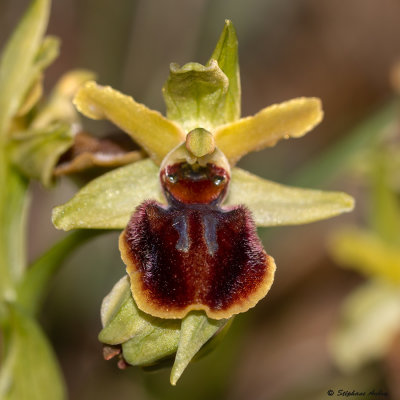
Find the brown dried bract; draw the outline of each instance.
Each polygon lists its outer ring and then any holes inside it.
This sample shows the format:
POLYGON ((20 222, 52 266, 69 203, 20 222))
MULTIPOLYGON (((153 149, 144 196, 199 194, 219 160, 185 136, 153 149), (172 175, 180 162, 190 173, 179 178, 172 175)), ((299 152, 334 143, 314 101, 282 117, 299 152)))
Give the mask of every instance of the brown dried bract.
POLYGON ((145 157, 146 153, 135 145, 129 137, 126 141, 119 134, 109 135, 109 137, 101 139, 96 138, 85 132, 80 132, 75 136, 73 146, 61 157, 57 166, 54 171, 54 176, 68 175, 78 173, 85 170, 96 167, 109 168, 122 166, 139 160, 145 157))

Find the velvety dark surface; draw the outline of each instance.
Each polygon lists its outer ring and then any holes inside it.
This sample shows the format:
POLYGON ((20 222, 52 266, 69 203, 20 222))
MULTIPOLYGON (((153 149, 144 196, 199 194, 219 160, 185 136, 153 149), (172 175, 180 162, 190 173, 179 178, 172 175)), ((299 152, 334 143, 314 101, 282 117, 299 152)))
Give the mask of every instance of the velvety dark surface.
POLYGON ((143 289, 148 299, 159 308, 167 310, 182 310, 192 304, 205 304, 212 310, 225 310, 249 297, 256 291, 267 272, 266 256, 258 237, 249 211, 242 206, 226 211, 207 205, 176 205, 166 208, 153 201, 148 201, 139 206, 125 230, 125 240, 129 255, 140 274, 143 289))

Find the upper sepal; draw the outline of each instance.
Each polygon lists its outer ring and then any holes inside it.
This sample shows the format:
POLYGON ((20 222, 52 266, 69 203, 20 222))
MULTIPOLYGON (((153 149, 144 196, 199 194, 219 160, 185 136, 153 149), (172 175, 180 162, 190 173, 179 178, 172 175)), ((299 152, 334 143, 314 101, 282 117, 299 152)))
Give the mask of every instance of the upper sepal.
POLYGON ((168 118, 177 122, 181 125, 186 133, 196 128, 203 128, 213 131, 217 126, 235 121, 240 117, 240 107, 241 95, 238 56, 238 46, 236 34, 231 21, 227 20, 225 26, 214 51, 206 66, 196 63, 189 63, 180 68, 177 64, 171 64, 169 77, 163 88, 163 93, 167 108, 167 114, 168 118))
POLYGON ((224 28, 212 55, 209 62, 212 60, 216 60, 219 66, 226 76, 227 76, 229 84, 227 94, 224 100, 223 108, 223 112, 225 123, 232 122, 240 118, 241 110, 241 89, 238 52, 238 42, 234 26, 230 20, 226 20, 224 28))
POLYGON ((180 68, 177 64, 171 64, 170 69, 170 75, 166 83, 163 88, 163 93, 167 108, 167 114, 168 118, 180 124, 185 132, 201 127, 211 131, 217 126, 224 123, 224 117, 222 109, 224 103, 223 100, 228 92, 229 82, 226 76, 218 65, 217 61, 212 59, 207 66, 196 63, 189 63, 180 68))

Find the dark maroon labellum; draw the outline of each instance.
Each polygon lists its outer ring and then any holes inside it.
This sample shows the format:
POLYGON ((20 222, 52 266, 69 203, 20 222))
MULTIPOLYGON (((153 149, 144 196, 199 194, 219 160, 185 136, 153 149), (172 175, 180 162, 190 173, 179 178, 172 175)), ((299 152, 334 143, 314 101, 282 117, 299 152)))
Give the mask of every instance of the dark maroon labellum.
POLYGON ((213 164, 203 166, 182 162, 164 168, 160 173, 160 178, 168 203, 166 207, 154 201, 146 201, 137 208, 120 239, 121 253, 131 279, 132 291, 139 308, 152 315, 164 318, 182 318, 191 310, 205 310, 208 316, 215 319, 228 318, 234 314, 245 311, 256 304, 267 292, 272 284, 275 267, 273 259, 266 254, 257 235, 255 226, 250 213, 243 205, 226 209, 220 206, 227 190, 230 177, 224 169, 213 164))

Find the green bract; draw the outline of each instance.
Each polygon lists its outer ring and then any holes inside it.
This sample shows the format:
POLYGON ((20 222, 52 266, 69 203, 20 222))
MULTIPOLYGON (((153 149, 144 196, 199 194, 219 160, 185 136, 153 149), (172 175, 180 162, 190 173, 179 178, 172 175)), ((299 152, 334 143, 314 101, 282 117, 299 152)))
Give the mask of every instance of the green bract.
MULTIPOLYGON (((280 139, 302 136, 320 122, 323 116, 320 100, 315 98, 300 98, 265 108, 254 116, 240 119, 240 84, 236 34, 230 21, 226 21, 223 32, 211 57, 207 64, 189 63, 182 67, 172 64, 169 77, 162 91, 167 107, 167 118, 109 87, 103 87, 94 82, 87 82, 77 93, 74 102, 80 112, 92 119, 108 119, 125 131, 145 150, 149 157, 101 176, 82 188, 69 202, 54 209, 53 222, 57 228, 67 230, 79 228, 112 229, 124 229, 137 206, 149 198, 165 203, 159 187, 159 165, 170 151, 185 143, 193 159, 224 153, 232 171, 230 185, 224 206, 244 204, 251 210, 258 226, 292 225, 320 220, 353 210, 353 198, 343 193, 291 188, 268 181, 235 167, 236 162, 247 153, 275 145, 280 139)), ((130 292, 128 279, 124 278, 114 288, 102 304, 103 329, 98 338, 108 346, 119 346, 107 349, 107 358, 121 350, 124 361, 134 365, 149 366, 176 355, 171 375, 171 383, 175 384, 185 368, 202 346, 228 325, 226 320, 211 320, 202 312, 190 312, 182 321, 156 318, 143 313, 136 305, 130 292)))
POLYGON ((129 279, 125 275, 115 286, 103 301, 101 312, 103 328, 99 335, 99 341, 109 345, 122 345, 123 359, 131 365, 150 366, 176 353, 171 374, 171 382, 174 386, 185 368, 203 345, 207 342, 226 324, 228 320, 212 320, 208 318, 201 312, 191 312, 182 320, 170 320, 153 317, 140 311, 136 305, 131 295, 129 279))
POLYGON ((62 154, 66 152, 74 144, 74 137, 80 125, 78 114, 71 103, 72 98, 79 86, 94 76, 91 72, 83 70, 76 70, 65 74, 60 80, 54 89, 48 101, 42 106, 37 108, 27 123, 22 120, 16 122, 12 132, 8 147, 11 161, 23 175, 33 179, 38 179, 46 186, 53 184, 55 168, 62 154))

